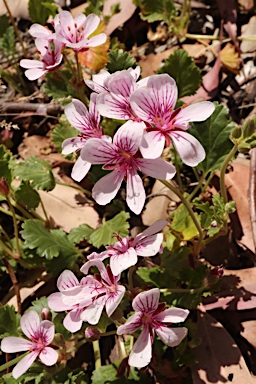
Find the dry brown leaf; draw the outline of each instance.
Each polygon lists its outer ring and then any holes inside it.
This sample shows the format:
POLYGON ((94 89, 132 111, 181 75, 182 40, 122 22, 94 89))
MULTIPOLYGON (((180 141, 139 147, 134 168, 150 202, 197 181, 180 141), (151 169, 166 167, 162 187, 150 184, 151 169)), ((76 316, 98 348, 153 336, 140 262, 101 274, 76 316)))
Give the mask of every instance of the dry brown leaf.
POLYGON ((222 61, 223 66, 230 70, 232 72, 236 74, 238 74, 240 71, 240 59, 238 54, 235 49, 234 45, 230 44, 232 43, 227 43, 224 48, 220 51, 221 63, 222 61))
POLYGON ((208 314, 199 311, 198 315, 197 332, 197 336, 201 338, 202 342, 195 350, 196 356, 198 362, 192 367, 192 372, 193 384, 220 384, 232 382, 232 384, 252 384, 253 382, 252 378, 239 349, 229 334, 221 324, 208 314))
POLYGON ((111 13, 111 6, 117 3, 119 3, 119 4, 121 11, 118 13, 112 16, 106 28, 106 32, 109 36, 117 28, 122 26, 126 21, 130 19, 134 12, 135 12, 136 8, 132 0, 118 0, 120 1, 112 0, 107 0, 104 2, 103 13, 104 16, 112 14, 111 13))
MULTIPOLYGON (((251 36, 255 36, 256 34, 256 16, 252 16, 250 19, 249 23, 242 29, 242 33, 241 35, 242 37, 251 36)), ((240 46, 241 52, 245 53, 250 52, 255 52, 256 48, 256 41, 249 41, 243 40, 240 46)))

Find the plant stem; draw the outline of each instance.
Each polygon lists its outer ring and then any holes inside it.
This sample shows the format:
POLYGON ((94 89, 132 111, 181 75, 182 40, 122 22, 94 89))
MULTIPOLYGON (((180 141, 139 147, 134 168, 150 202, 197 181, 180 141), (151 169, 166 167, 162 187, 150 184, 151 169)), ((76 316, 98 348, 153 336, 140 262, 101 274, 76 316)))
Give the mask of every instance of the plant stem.
POLYGON ((123 337, 118 337, 118 339, 120 347, 121 352, 123 359, 127 357, 127 353, 125 347, 123 339, 123 337))
MULTIPOLYGON (((0 208, 0 212, 2 212, 7 215, 12 216, 12 213, 9 211, 1 207, 0 208)), ((16 218, 22 221, 24 221, 27 219, 24 217, 20 216, 16 214, 16 218)))
POLYGON ((6 197, 10 210, 12 214, 13 219, 14 231, 16 242, 16 250, 19 256, 20 256, 20 251, 19 238, 19 234, 17 222, 16 214, 12 204, 8 196, 6 196, 6 197))
POLYGON ((25 58, 27 58, 27 53, 21 37, 16 24, 9 7, 6 0, 3 0, 5 6, 10 17, 11 21, 12 24, 15 31, 15 33, 21 45, 24 57, 25 58))
POLYGON ((1 239, 0 241, 0 245, 5 253, 10 257, 17 260, 17 259, 18 258, 14 257, 13 252, 1 239))
POLYGON ((19 362, 19 361, 27 355, 28 355, 29 351, 28 351, 14 359, 13 359, 6 363, 0 366, 0 372, 1 372, 14 365, 19 362))
POLYGON ((101 366, 101 357, 100 352, 99 341, 97 340, 93 342, 93 347, 95 363, 95 370, 99 369, 101 366))
POLYGON ((233 157, 237 151, 238 145, 236 144, 234 144, 234 146, 226 157, 221 167, 220 172, 220 187, 221 195, 225 205, 228 201, 227 190, 226 191, 225 180, 225 175, 226 169, 230 161, 233 157))
POLYGON ((197 185, 189 196, 188 196, 187 200, 189 203, 192 199, 201 188, 202 190, 203 183, 205 179, 205 174, 204 172, 199 180, 197 185))
POLYGON ((161 182, 173 192, 177 195, 186 208, 198 231, 198 235, 199 234, 197 246, 195 250, 194 255, 196 258, 199 255, 201 247, 203 240, 203 232, 201 228, 200 224, 197 219, 189 203, 183 195, 177 188, 173 187, 170 183, 165 180, 158 180, 161 182))
POLYGON ((105 333, 100 333, 100 336, 103 337, 107 336, 114 335, 116 334, 116 330, 112 330, 114 331, 103 332, 105 333))
POLYGON ((181 178, 180 169, 178 163, 177 152, 175 148, 174 149, 174 164, 175 162, 176 173, 178 184, 183 194, 184 190, 181 178))
POLYGON ((203 289, 201 286, 200 288, 190 289, 174 289, 168 288, 164 289, 160 289, 160 292, 163 293, 169 292, 172 293, 189 293, 193 294, 195 293, 199 293, 204 290, 203 289))
POLYGON ((17 279, 15 273, 13 269, 5 257, 4 259, 3 257, 3 261, 8 271, 10 278, 12 282, 16 297, 17 303, 17 309, 19 314, 21 314, 21 300, 20 291, 17 279))
POLYGON ((70 62, 70 61, 67 56, 66 52, 65 51, 61 54, 63 54, 64 61, 65 61, 73 75, 76 76, 75 71, 71 63, 70 62))
POLYGON ((133 266, 131 266, 128 271, 128 282, 129 290, 132 290, 133 288, 133 278, 132 280, 133 273, 135 269, 135 267, 133 266))

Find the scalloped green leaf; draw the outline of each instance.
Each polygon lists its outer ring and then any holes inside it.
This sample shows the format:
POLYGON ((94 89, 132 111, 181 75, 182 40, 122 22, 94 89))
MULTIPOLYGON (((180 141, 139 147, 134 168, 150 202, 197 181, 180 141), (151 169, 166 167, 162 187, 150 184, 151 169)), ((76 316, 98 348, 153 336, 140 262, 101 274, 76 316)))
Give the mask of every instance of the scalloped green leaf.
POLYGON ((164 66, 159 69, 158 73, 161 74, 166 73, 175 79, 178 89, 178 97, 181 98, 185 96, 189 96, 194 94, 200 86, 202 81, 202 77, 199 68, 195 65, 194 61, 188 54, 184 49, 178 49, 166 59, 164 66))
POLYGON ((36 157, 37 156, 32 156, 25 161, 17 164, 14 170, 14 176, 18 177, 22 180, 31 182, 31 186, 35 188, 48 191, 52 190, 55 186, 55 180, 52 171, 51 165, 45 161, 36 157))
POLYGON ((86 224, 81 224, 79 227, 71 229, 70 233, 68 235, 69 240, 71 243, 75 243, 78 244, 82 241, 85 240, 89 241, 91 235, 95 230, 86 224))
POLYGON ((56 71, 54 72, 48 73, 46 76, 46 80, 47 80, 44 85, 44 90, 48 96, 52 97, 54 99, 62 99, 69 98, 70 102, 71 101, 71 97, 75 97, 77 96, 73 89, 71 85, 71 80, 73 76, 71 72, 66 69, 62 69, 61 71, 63 75, 67 78, 67 81, 64 81, 62 77, 60 77, 56 71))
POLYGON ((197 123, 191 123, 192 128, 188 132, 195 136, 200 142, 203 146, 205 150, 206 154, 205 160, 196 167, 206 173, 220 169, 220 165, 221 166, 225 158, 232 148, 233 144, 229 138, 231 131, 234 127, 234 124, 229 117, 228 111, 224 106, 219 104, 215 101, 215 109, 212 115, 208 119, 203 122, 197 123))
POLYGON ((172 19, 176 16, 177 12, 173 1, 169 0, 133 0, 134 4, 139 7, 140 7, 141 11, 141 17, 143 20, 147 20, 149 23, 157 21, 164 21, 167 25, 171 25, 172 19))
POLYGON ((20 323, 20 315, 15 312, 15 310, 14 306, 5 305, 7 306, 0 307, 0 338, 1 338, 9 336, 20 336, 18 330, 20 323))
POLYGON ((8 184, 10 184, 12 180, 12 176, 11 167, 13 160, 10 151, 5 148, 4 145, 0 145, 0 178, 4 177, 8 184))
POLYGON ((127 221, 130 217, 129 213, 122 211, 112 219, 107 221, 98 229, 93 232, 90 237, 89 242, 94 246, 98 248, 103 245, 108 245, 112 244, 116 242, 116 238, 113 238, 113 234, 118 234, 122 237, 123 236, 127 236, 129 232, 129 224, 127 221))
POLYGON ((107 70, 111 73, 121 70, 123 70, 127 69, 131 67, 136 67, 137 64, 135 59, 134 58, 130 53, 126 52, 125 52, 121 49, 113 49, 115 50, 110 50, 108 54, 108 60, 109 60, 106 66, 107 70))
POLYGON ((55 229, 48 231, 40 221, 31 219, 26 221, 22 225, 23 230, 21 231, 21 235, 25 242, 24 246, 30 249, 36 249, 37 254, 42 257, 45 257, 48 261, 61 255, 68 258, 73 255, 77 255, 78 257, 78 252, 74 245, 70 243, 67 236, 63 230, 59 229, 55 229))
POLYGON ((29 0, 28 7, 29 15, 33 23, 38 23, 44 25, 45 25, 50 15, 55 15, 56 11, 56 7, 54 7, 54 0, 29 0))
POLYGON ((9 26, 4 33, 0 40, 0 46, 3 50, 7 57, 8 56, 13 56, 15 52, 15 35, 14 28, 13 26, 9 26))
POLYGON ((29 209, 36 209, 40 202, 40 197, 38 193, 35 189, 33 189, 29 183, 30 182, 22 182, 19 187, 15 192, 15 199, 19 202, 23 204, 29 209))
POLYGON ((79 133, 77 129, 70 125, 70 123, 63 117, 61 117, 58 124, 55 126, 51 134, 51 138, 59 153, 63 152, 62 151, 62 144, 65 139, 73 137, 76 137, 78 133, 79 133))
POLYGON ((120 360, 112 364, 110 364, 106 366, 103 366, 93 371, 92 378, 92 384, 101 384, 112 383, 112 382, 116 384, 134 384, 139 382, 142 384, 147 382, 149 381, 145 379, 145 377, 143 381, 143 372, 141 372, 137 371, 134 367, 130 367, 129 375, 128 378, 124 375, 121 377, 117 377, 117 373, 118 367, 120 364, 122 360, 120 360))

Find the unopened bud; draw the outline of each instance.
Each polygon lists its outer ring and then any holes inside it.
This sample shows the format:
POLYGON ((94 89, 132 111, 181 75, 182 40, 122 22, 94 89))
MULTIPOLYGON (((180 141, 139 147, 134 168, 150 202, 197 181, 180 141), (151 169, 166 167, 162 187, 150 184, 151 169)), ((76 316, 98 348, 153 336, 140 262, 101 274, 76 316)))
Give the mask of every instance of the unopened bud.
POLYGON ((0 180, 0 193, 4 195, 4 196, 8 196, 9 192, 9 186, 6 181, 4 177, 3 176, 0 180))
POLYGON ((43 308, 41 312, 41 316, 42 320, 47 320, 51 321, 52 319, 52 315, 51 311, 47 308, 43 308))
POLYGON ((250 119, 245 123, 243 131, 243 136, 244 138, 248 138, 252 136, 252 135, 256 133, 256 119, 254 118, 252 119, 250 119))
POLYGON ((240 145, 239 143, 238 150, 239 152, 245 154, 249 153, 250 149, 251 149, 251 145, 247 143, 241 143, 240 145))
POLYGON ((234 127, 231 132, 231 139, 239 139, 242 135, 242 131, 241 127, 236 126, 238 127, 234 127))
POLYGON ((85 331, 85 336, 87 340, 92 341, 92 342, 100 339, 100 331, 95 327, 87 327, 85 331))

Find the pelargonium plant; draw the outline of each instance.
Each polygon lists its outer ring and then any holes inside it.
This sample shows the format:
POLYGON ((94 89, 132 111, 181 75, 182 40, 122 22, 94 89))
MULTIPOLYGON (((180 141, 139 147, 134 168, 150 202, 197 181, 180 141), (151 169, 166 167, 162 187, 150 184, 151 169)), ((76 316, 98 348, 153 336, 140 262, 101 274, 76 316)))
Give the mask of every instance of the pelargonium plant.
MULTIPOLYGON (((224 177, 227 166, 237 151, 244 152, 255 146, 256 120, 251 120, 243 127, 233 127, 222 105, 207 100, 188 105, 180 99, 182 83, 168 74, 168 65, 162 68, 160 73, 142 79, 139 66, 124 54, 121 62, 133 63, 121 68, 116 58, 121 52, 111 51, 106 68, 88 78, 88 72, 81 63, 81 54, 105 43, 107 37, 104 32, 97 33, 100 19, 96 14, 72 16, 67 10, 55 15, 51 30, 37 23, 31 26, 29 32, 35 39, 40 60, 22 59, 19 65, 26 69, 25 76, 32 81, 40 78, 52 96, 56 90, 56 78, 66 93, 64 112, 65 124, 60 122, 51 135, 61 152, 72 161, 71 177, 80 184, 74 187, 86 193, 88 201, 101 213, 102 225, 96 229, 83 224, 67 233, 55 227, 38 194, 37 189, 52 190, 56 185, 50 164, 34 156, 20 163, 3 147, 3 169, 7 170, 0 178, 1 199, 10 207, 6 213, 13 216, 14 238, 10 239, 5 229, 0 240, 4 265, 11 277, 16 294, 19 316, 10 309, 5 313, 11 324, 1 335, 1 350, 7 354, 26 352, 17 358, 7 357, 0 370, 4 371, 17 363, 11 373, 14 378, 25 384, 37 372, 37 382, 71 382, 90 382, 84 368, 76 365, 75 360, 83 344, 93 343, 95 367, 91 383, 96 383, 97 369, 105 378, 104 368, 101 364, 99 338, 104 346, 104 336, 117 343, 121 352, 112 378, 108 382, 118 382, 120 376, 126 375, 128 381, 160 383, 158 367, 162 359, 172 357, 168 364, 174 371, 193 360, 190 346, 198 342, 194 329, 195 313, 204 295, 209 295, 216 290, 223 271, 220 267, 212 268, 200 257, 206 244, 229 231, 229 214, 235 210, 235 203, 228 200, 224 177), (46 287, 51 274, 57 277, 57 291, 49 284, 49 295, 35 302, 24 314, 15 273, 19 262, 23 268, 35 268, 46 271, 46 287), (177 208, 170 216, 167 212, 154 212, 155 219, 146 229, 141 215, 153 195, 152 186, 157 179, 178 198, 177 208), (220 192, 207 199, 206 191, 216 170, 220 171, 220 192), (43 208, 45 219, 34 210, 40 203, 43 208), (19 187, 13 183, 14 177, 21 180, 19 187), (195 183, 186 181, 195 177, 195 183)), ((196 88, 194 79, 190 79, 192 89, 196 88)), ((191 64, 194 72, 198 73, 195 64, 191 64)), ((2 380, 9 377, 10 373, 5 373, 2 380)))

